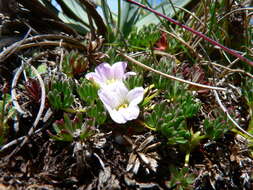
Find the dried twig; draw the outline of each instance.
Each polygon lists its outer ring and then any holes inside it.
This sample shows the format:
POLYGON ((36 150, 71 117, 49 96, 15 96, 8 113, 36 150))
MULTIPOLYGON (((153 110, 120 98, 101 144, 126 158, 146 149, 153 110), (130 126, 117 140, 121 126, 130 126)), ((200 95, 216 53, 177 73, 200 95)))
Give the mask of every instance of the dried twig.
POLYGON ((248 11, 252 11, 253 9, 252 7, 244 7, 246 8, 241 8, 233 10, 227 13, 223 16, 217 20, 217 24, 223 19, 228 16, 236 12, 240 12, 241 10, 241 12, 246 11, 244 12, 248 11))
POLYGON ((212 62, 207 62, 213 65, 224 69, 232 73, 238 73, 236 72, 244 74, 253 79, 253 75, 241 69, 232 69, 228 67, 222 65, 212 62))
POLYGON ((195 18, 195 20, 197 20, 201 25, 205 26, 205 25, 202 20, 197 17, 194 12, 192 12, 188 10, 183 7, 178 6, 174 5, 174 7, 183 11, 189 14, 190 16, 191 17, 188 19, 193 20, 191 18, 195 18))
POLYGON ((12 89, 11 92, 11 96, 14 107, 20 114, 25 114, 23 115, 28 114, 24 111, 23 110, 19 104, 17 100, 16 86, 19 78, 24 69, 24 65, 23 62, 15 74, 13 79, 11 89, 12 89))
POLYGON ((215 90, 219 90, 226 91, 226 88, 217 87, 205 85, 193 82, 178 78, 174 76, 169 75, 160 71, 154 69, 148 66, 143 64, 132 58, 120 52, 119 53, 119 54, 126 58, 129 61, 145 69, 153 72, 170 79, 185 83, 191 85, 203 88, 215 90))
MULTIPOLYGON (((10 142, 0 147, 0 152, 2 152, 11 147, 14 145, 15 145, 22 142, 26 137, 27 136, 23 136, 18 138, 14 140, 13 140, 10 142)), ((36 134, 44 129, 45 128, 41 128, 37 130, 33 133, 36 134)))
POLYGON ((190 49, 190 51, 196 56, 194 57, 201 58, 203 57, 199 54, 198 53, 192 46, 183 40, 180 36, 175 33, 172 33, 162 29, 159 29, 162 31, 168 34, 179 41, 189 49, 190 49))
POLYGON ((39 42, 24 44, 17 48, 17 50, 27 49, 28 48, 35 47, 50 46, 54 46, 59 47, 61 45, 63 47, 73 48, 82 50, 83 51, 87 49, 82 46, 77 45, 65 42, 57 41, 42 41, 44 42, 39 42))
POLYGON ((62 35, 51 34, 47 34, 45 35, 41 35, 33 36, 28 38, 24 38, 24 39, 13 44, 0 53, 0 61, 3 61, 12 54, 19 50, 26 48, 38 46, 47 46, 45 45, 52 46, 59 46, 59 43, 61 42, 55 41, 51 41, 37 42, 40 40, 61 40, 65 41, 62 45, 66 47, 75 48, 82 50, 86 50, 86 47, 79 41, 74 38, 68 36, 62 35), (30 43, 34 41, 36 41, 36 43, 30 43))
POLYGON ((27 38, 31 31, 31 28, 29 28, 29 29, 25 36, 22 40, 15 43, 11 45, 7 48, 1 53, 0 54, 0 62, 3 62, 5 60, 15 52, 19 47, 27 38))
POLYGON ((33 41, 46 40, 62 40, 66 42, 73 43, 71 44, 79 45, 85 47, 85 46, 81 44, 80 40, 75 39, 75 38, 64 35, 50 34, 46 34, 44 35, 39 35, 30 37, 24 40, 24 43, 28 43, 33 41))
POLYGON ((216 90, 214 90, 214 93, 216 100, 224 113, 226 114, 228 118, 237 128, 239 130, 250 137, 253 138, 253 135, 249 133, 239 126, 239 125, 231 116, 228 112, 228 111, 224 105, 222 103, 216 90))
MULTIPOLYGON (((31 135, 33 134, 40 119, 42 115, 43 111, 45 107, 45 101, 46 97, 45 86, 43 80, 40 75, 38 71, 37 71, 35 67, 30 64, 29 64, 31 68, 37 77, 38 78, 41 90, 41 94, 40 107, 37 115, 32 127, 30 129, 27 136, 26 135, 22 142, 11 154, 7 156, 7 160, 19 151, 28 140, 31 135)), ((28 62, 32 60, 31 58, 28 62)))
MULTIPOLYGON (((42 114, 45 107, 46 94, 45 87, 43 80, 40 75, 36 68, 33 65, 29 64, 31 68, 37 77, 38 78, 41 90, 41 94, 40 107, 36 118, 33 124, 34 127, 36 127, 42 114)), ((34 128, 30 128, 32 129, 29 131, 29 134, 33 132, 34 131, 31 131, 34 128)))

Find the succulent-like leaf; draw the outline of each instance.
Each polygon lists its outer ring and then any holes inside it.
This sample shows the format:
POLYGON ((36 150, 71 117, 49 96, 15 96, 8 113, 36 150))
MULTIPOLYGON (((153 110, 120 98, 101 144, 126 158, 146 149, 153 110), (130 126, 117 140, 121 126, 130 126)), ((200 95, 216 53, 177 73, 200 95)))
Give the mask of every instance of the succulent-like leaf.
POLYGON ((70 81, 53 81, 51 89, 48 94, 48 98, 51 105, 56 109, 62 109, 69 108, 72 104, 74 101, 74 96, 72 90, 72 88, 69 82, 70 81))

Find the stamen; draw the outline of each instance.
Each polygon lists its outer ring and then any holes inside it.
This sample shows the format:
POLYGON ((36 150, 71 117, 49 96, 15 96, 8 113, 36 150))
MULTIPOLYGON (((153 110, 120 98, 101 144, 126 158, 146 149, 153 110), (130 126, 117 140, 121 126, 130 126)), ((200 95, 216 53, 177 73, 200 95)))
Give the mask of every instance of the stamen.
POLYGON ((128 102, 125 102, 123 103, 116 108, 117 111, 121 109, 126 108, 130 105, 129 104, 128 102))

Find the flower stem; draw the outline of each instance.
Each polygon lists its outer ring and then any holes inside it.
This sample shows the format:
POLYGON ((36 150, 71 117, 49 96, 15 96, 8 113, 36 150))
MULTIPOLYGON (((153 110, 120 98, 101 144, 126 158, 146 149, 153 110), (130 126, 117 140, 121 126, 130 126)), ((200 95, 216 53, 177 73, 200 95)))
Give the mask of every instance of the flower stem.
POLYGON ((191 152, 187 152, 185 156, 185 161, 184 165, 185 167, 189 167, 190 153, 191 152))
POLYGON ((132 0, 127 0, 127 2, 134 4, 147 10, 163 18, 164 18, 170 22, 183 28, 202 38, 215 46, 217 46, 224 50, 226 52, 238 58, 242 61, 245 62, 250 65, 253 66, 253 62, 245 57, 241 55, 234 50, 224 46, 216 41, 208 37, 202 33, 195 30, 173 19, 163 14, 140 3, 136 2, 132 0))

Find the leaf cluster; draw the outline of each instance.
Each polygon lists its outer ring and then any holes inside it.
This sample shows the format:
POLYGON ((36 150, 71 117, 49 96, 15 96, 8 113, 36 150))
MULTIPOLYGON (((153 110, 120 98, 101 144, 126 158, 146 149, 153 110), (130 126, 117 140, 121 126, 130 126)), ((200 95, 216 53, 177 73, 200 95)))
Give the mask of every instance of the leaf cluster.
POLYGON ((48 93, 48 99, 53 108, 58 110, 68 108, 73 104, 74 100, 73 89, 70 81, 68 80, 59 80, 57 81, 52 81, 51 89, 48 93))
POLYGON ((87 112, 88 117, 95 119, 95 122, 100 125, 104 123, 107 117, 106 114, 104 107, 102 103, 99 99, 97 94, 98 90, 98 87, 93 83, 86 79, 83 79, 81 84, 78 86, 77 91, 78 94, 81 100, 86 104, 87 112))
POLYGON ((213 120, 207 119, 204 120, 204 124, 205 136, 210 139, 212 140, 216 140, 223 136, 229 129, 229 126, 233 125, 231 124, 233 123, 228 122, 225 116, 223 115, 220 116, 213 120))
POLYGON ((181 190, 192 189, 192 185, 194 181, 195 176, 194 175, 189 173, 189 168, 183 167, 185 168, 180 169, 180 170, 174 167, 172 167, 170 168, 171 174, 172 174, 171 179, 166 185, 172 189, 172 188, 176 190, 181 190))
POLYGON ((132 89, 136 87, 143 86, 144 81, 143 76, 143 75, 139 73, 135 76, 132 76, 126 79, 126 83, 125 81, 127 87, 129 88, 127 89, 132 89))
POLYGON ((101 101, 97 100, 95 104, 92 105, 87 108, 87 115, 95 120, 95 124, 96 123, 99 125, 103 124, 106 120, 107 119, 107 115, 104 107, 101 101))
POLYGON ((13 118, 16 112, 14 108, 12 107, 10 101, 11 103, 11 95, 6 93, 3 93, 2 96, 2 100, 0 100, 0 145, 4 143, 7 133, 7 132, 10 127, 8 124, 8 121, 13 118))
MULTIPOLYGON (((164 77, 155 73, 150 73, 151 82, 154 84, 157 89, 165 90, 169 92, 166 94, 171 94, 172 96, 176 96, 181 94, 185 91, 185 87, 183 84, 179 84, 179 83, 172 80, 164 77), (180 90, 181 89, 183 90, 180 90)), ((166 74, 171 74, 176 66, 174 60, 171 58, 164 58, 166 57, 159 59, 159 62, 155 60, 156 61, 152 61, 151 67, 166 74)))
POLYGON ((145 26, 139 30, 136 28, 134 28, 131 32, 129 36, 128 42, 133 48, 135 47, 148 48, 152 48, 155 43, 159 38, 160 37, 160 33, 156 25, 152 24, 145 26))
POLYGON ((84 120, 83 122, 82 116, 81 114, 77 115, 76 116, 72 121, 67 114, 64 114, 64 119, 58 120, 54 122, 53 127, 56 133, 56 135, 52 135, 52 138, 56 140, 63 141, 68 141, 70 142, 74 140, 85 140, 92 136, 93 132, 88 126, 86 122, 84 120))
POLYGON ((154 108, 151 113, 145 114, 145 120, 149 126, 150 126, 161 133, 162 134, 168 139, 168 143, 171 144, 186 144, 190 142, 191 140, 191 130, 188 128, 187 123, 187 119, 192 117, 196 115, 199 109, 199 104, 195 102, 191 96, 187 96, 186 98, 182 100, 182 102, 173 105, 172 103, 168 104, 164 102, 159 104, 156 104, 154 108))
POLYGON ((64 56, 64 59, 62 65, 62 70, 67 76, 72 78, 73 77, 81 74, 86 70, 88 66, 88 62, 86 60, 80 53, 73 51, 71 51, 71 52, 64 56))
POLYGON ((247 79, 249 80, 246 80, 243 88, 243 92, 242 90, 244 97, 245 95, 246 101, 247 99, 247 103, 251 108, 252 110, 253 108, 253 80, 251 79, 247 79))
POLYGON ((95 85, 88 80, 87 79, 83 79, 81 84, 79 86, 78 84, 77 90, 78 96, 79 94, 80 99, 88 104, 93 104, 96 99, 98 99, 97 93, 98 89, 95 85))

